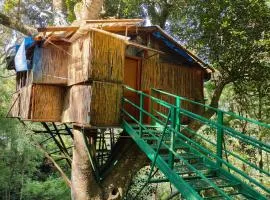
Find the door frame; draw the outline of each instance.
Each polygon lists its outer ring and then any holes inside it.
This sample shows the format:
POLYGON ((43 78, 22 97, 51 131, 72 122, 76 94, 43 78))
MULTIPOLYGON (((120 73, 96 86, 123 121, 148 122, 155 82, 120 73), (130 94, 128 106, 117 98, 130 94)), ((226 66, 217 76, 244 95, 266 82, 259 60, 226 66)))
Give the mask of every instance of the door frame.
POLYGON ((125 56, 125 61, 126 59, 126 58, 138 61, 137 64, 138 62, 137 67, 137 71, 138 71, 136 79, 137 84, 137 88, 135 88, 133 89, 140 90, 141 90, 141 84, 142 78, 141 80, 142 68, 142 59, 143 58, 134 56, 126 55, 125 56))

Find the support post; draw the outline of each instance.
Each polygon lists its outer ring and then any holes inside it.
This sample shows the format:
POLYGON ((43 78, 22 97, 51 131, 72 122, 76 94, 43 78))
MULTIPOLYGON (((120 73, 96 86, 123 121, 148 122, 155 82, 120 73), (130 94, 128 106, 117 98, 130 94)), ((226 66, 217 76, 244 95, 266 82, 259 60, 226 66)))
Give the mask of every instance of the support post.
MULTIPOLYGON (((154 108, 153 101, 154 103, 153 99, 150 98, 150 111, 151 115, 154 115, 154 108)), ((154 91, 152 87, 151 89, 150 96, 153 97, 154 97, 154 91)), ((151 116, 151 125, 154 125, 154 120, 151 116)))
POLYGON ((139 117, 139 122, 140 122, 139 126, 141 127, 139 127, 140 133, 140 137, 142 137, 142 133, 143 127, 142 129, 143 119, 143 111, 142 111, 144 108, 144 99, 143 92, 141 91, 139 92, 140 96, 140 109, 139 114, 140 112, 139 117))
MULTIPOLYGON (((219 126, 217 128, 217 145, 216 150, 217 156, 221 159, 222 159, 223 145, 224 131, 223 126, 224 122, 223 117, 224 119, 224 115, 223 111, 219 110, 217 112, 217 118, 218 116, 217 121, 219 126)), ((222 166, 222 161, 221 163, 218 159, 217 162, 217 166, 220 167, 222 166)))
MULTIPOLYGON (((174 155, 172 151, 175 149, 175 133, 174 131, 170 131, 171 134, 169 135, 171 136, 170 141, 170 146, 171 150, 169 154, 169 164, 172 169, 173 169, 174 165, 174 155)), ((171 107, 171 126, 175 131, 176 123, 176 119, 177 108, 173 107, 171 107)))
POLYGON ((176 97, 176 103, 175 101, 176 109, 176 131, 180 132, 181 126, 181 112, 180 114, 181 108, 181 99, 180 97, 176 97))

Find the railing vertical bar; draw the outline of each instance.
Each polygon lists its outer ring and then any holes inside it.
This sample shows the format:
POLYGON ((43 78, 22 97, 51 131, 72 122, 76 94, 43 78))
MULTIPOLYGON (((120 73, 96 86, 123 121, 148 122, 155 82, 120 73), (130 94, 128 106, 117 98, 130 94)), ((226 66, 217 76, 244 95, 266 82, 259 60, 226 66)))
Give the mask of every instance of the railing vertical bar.
POLYGON ((176 111, 176 130, 179 131, 180 131, 181 125, 181 116, 180 112, 181 104, 181 99, 180 97, 176 97, 176 102, 175 102, 177 110, 176 111))
POLYGON ((140 137, 142 137, 142 126, 141 126, 143 123, 143 114, 142 110, 144 109, 144 97, 142 92, 140 92, 140 109, 139 114, 140 112, 139 116, 140 128, 139 127, 140 133, 140 137))
MULTIPOLYGON (((177 117, 176 112, 176 108, 173 107, 169 110, 171 110, 171 127, 174 129, 176 126, 176 119, 177 117)), ((175 148, 175 132, 173 131, 169 131, 170 133, 170 147, 173 151, 175 148)), ((169 153, 169 163, 171 168, 175 167, 174 166, 174 155, 171 150, 169 153)))
MULTIPOLYGON (((223 127, 224 121, 224 113, 220 110, 218 110, 217 113, 217 121, 220 126, 218 127, 217 128, 217 144, 216 151, 217 155, 221 160, 223 156, 223 154, 222 156, 223 152, 223 145, 224 131, 223 127)), ((218 159, 217 161, 217 165, 218 167, 222 167, 222 161, 221 163, 218 159)))

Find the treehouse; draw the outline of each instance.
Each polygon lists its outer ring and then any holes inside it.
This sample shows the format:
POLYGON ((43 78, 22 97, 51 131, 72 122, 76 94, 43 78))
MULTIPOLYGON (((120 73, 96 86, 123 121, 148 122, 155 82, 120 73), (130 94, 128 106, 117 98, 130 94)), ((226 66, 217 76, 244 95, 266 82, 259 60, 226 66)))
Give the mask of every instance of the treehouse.
MULTIPOLYGON (((86 20, 77 25, 66 27, 54 27, 38 28, 39 34, 32 39, 26 38, 17 50, 14 62, 10 62, 9 69, 16 69, 16 93, 14 94, 9 116, 31 121, 74 123, 86 126, 98 127, 111 126, 119 126, 120 120, 121 98, 125 96, 139 103, 139 95, 123 90, 123 84, 137 90, 141 90, 149 94, 152 88, 156 88, 200 102, 204 102, 203 87, 204 81, 209 80, 212 69, 197 57, 182 46, 158 26, 151 26, 147 27, 142 25, 143 21, 136 19, 114 19, 112 20, 86 20), (25 50, 21 57, 17 55, 25 50)), ((194 112, 201 112, 196 106, 187 103, 183 106, 194 112)), ((126 109, 136 117, 139 117, 135 109, 131 106, 126 109)), ((145 109, 150 109, 150 102, 145 100, 145 109)), ((157 110, 164 109, 156 106, 157 110)), ((184 121, 189 119, 181 119, 184 121)))

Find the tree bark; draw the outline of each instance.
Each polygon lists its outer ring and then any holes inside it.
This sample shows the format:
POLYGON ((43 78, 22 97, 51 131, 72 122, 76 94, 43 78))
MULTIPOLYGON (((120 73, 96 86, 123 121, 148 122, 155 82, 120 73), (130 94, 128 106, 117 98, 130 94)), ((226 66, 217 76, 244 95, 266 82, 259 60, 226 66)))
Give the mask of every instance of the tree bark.
POLYGON ((132 180, 132 178, 137 172, 140 169, 147 164, 147 157, 141 152, 133 141, 129 138, 120 138, 116 145, 116 148, 113 153, 114 159, 110 164, 112 165, 116 162, 116 166, 109 166, 114 168, 110 171, 104 179, 98 184, 93 173, 87 152, 87 150, 84 143, 83 134, 87 134, 87 130, 82 131, 79 127, 74 127, 73 131, 74 137, 73 159, 72 168, 72 200, 110 200, 121 199, 126 192, 128 187, 132 180))
POLYGON ((95 198, 95 195, 101 193, 101 189, 98 186, 93 176, 91 166, 87 152, 87 150, 85 147, 83 135, 84 134, 80 128, 76 127, 74 127, 73 132, 74 141, 73 154, 72 168, 71 181, 72 184, 71 189, 72 195, 72 199, 77 200, 84 200, 97 199, 99 198, 95 198))
POLYGON ((63 0, 53 0, 53 8, 55 12, 59 12, 64 13, 66 12, 66 8, 65 1, 63 0))
POLYGON ((37 33, 37 31, 36 29, 24 24, 19 21, 15 20, 17 19, 12 19, 12 18, 2 13, 0 13, 0 24, 2 24, 2 25, 15 30, 20 32, 26 35, 33 35, 37 33))
MULTIPOLYGON (((232 81, 228 79, 221 79, 217 84, 215 90, 214 90, 210 105, 211 107, 218 108, 218 105, 222 92, 226 85, 230 83, 232 81)), ((196 120, 194 120, 188 125, 188 129, 190 129, 194 131, 195 132, 199 130, 203 125, 204 124, 196 120)), ((208 119, 210 119, 216 112, 212 109, 207 109, 203 114, 202 116, 208 119)), ((184 129, 184 134, 189 137, 192 138, 194 135, 187 130, 185 131, 184 129)))
POLYGON ((82 2, 80 2, 76 4, 74 8, 74 12, 76 16, 76 20, 78 21, 81 20, 85 20, 98 19, 102 10, 104 0, 85 0, 82 2))
POLYGON ((54 19, 54 24, 59 26, 63 25, 67 25, 66 16, 66 5, 64 0, 53 0, 54 19))

